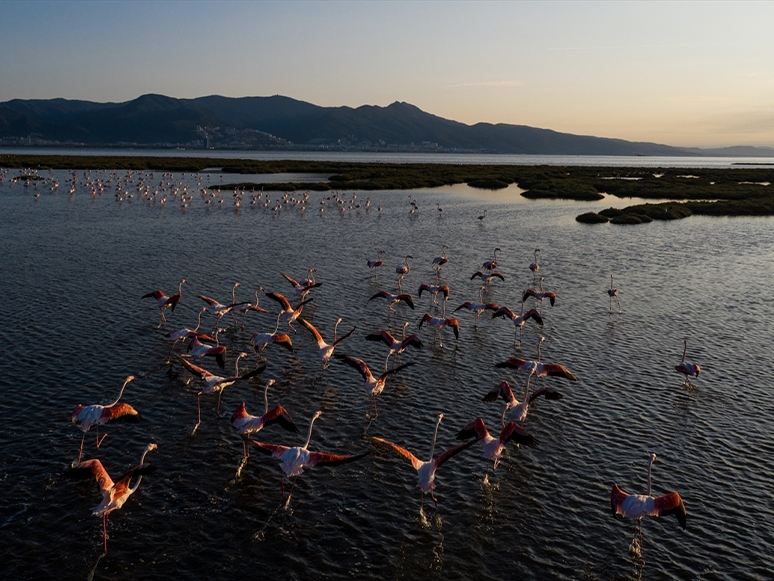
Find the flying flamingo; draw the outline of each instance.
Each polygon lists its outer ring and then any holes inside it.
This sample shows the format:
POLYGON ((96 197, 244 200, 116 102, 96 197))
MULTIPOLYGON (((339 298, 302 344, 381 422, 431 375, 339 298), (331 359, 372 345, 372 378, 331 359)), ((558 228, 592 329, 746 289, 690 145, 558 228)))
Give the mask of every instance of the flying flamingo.
POLYGON ((678 492, 674 492, 658 497, 651 496, 651 474, 652 466, 656 458, 656 454, 651 454, 648 469, 648 486, 646 495, 627 494, 614 483, 611 492, 611 508, 613 515, 621 514, 625 517, 635 520, 635 526, 634 537, 629 549, 630 555, 640 556, 642 535, 642 516, 665 516, 674 514, 677 518, 680 525, 685 529, 686 523, 686 508, 678 492))
POLYGON ((275 343, 290 351, 294 350, 290 336, 284 333, 278 333, 279 322, 281 314, 277 318, 275 329, 272 333, 257 333, 251 336, 251 341, 253 344, 255 350, 261 358, 262 356, 263 349, 269 344, 275 343))
POLYGON ((437 508, 438 502, 433 493, 436 486, 434 481, 436 472, 439 467, 448 460, 465 449, 473 445, 476 440, 472 440, 458 445, 442 453, 437 459, 433 460, 434 452, 438 429, 442 420, 445 415, 439 414, 431 446, 429 461, 421 461, 416 456, 406 449, 394 443, 384 439, 376 437, 371 438, 374 442, 391 451, 412 465, 415 470, 417 470, 419 479, 418 485, 422 494, 422 507, 424 503, 424 496, 429 493, 437 508))
POLYGON ((380 341, 389 347, 390 351, 385 362, 385 372, 387 369, 388 361, 390 356, 401 353, 409 346, 413 347, 417 349, 422 349, 423 345, 418 335, 414 334, 405 337, 405 331, 410 323, 405 321, 402 332, 403 336, 401 340, 397 340, 392 334, 385 330, 380 330, 366 336, 365 339, 371 341, 380 341))
POLYGON ((695 386, 688 381, 688 375, 698 377, 701 370, 699 365, 686 362, 687 344, 687 338, 684 342, 684 350, 681 363, 675 367, 676 372, 684 374, 685 378, 684 385, 691 389, 695 389, 695 386))
POLYGON ((236 428, 238 433, 243 439, 243 459, 237 472, 237 478, 248 460, 249 454, 247 447, 247 440, 249 435, 258 432, 267 426, 277 423, 288 431, 297 432, 298 430, 288 412, 280 405, 276 406, 269 411, 268 396, 268 389, 275 384, 275 380, 272 379, 267 382, 264 392, 264 398, 265 408, 263 416, 254 416, 247 413, 245 402, 241 403, 232 414, 231 421, 232 425, 236 428))
POLYGON ((223 377, 215 375, 203 368, 195 365, 178 355, 182 365, 206 384, 197 395, 198 421, 192 433, 196 431, 201 422, 200 396, 204 393, 218 393, 218 400, 216 412, 219 416, 220 405, 222 396, 224 389, 239 380, 245 380, 257 376, 265 370, 266 366, 263 365, 244 374, 239 375, 239 360, 248 354, 243 352, 236 358, 235 365, 235 372, 233 376, 223 377))
MULTIPOLYGON (((366 456, 367 452, 355 455, 342 455, 319 452, 309 452, 307 448, 310 442, 314 422, 322 415, 322 411, 317 411, 311 420, 306 441, 303 446, 289 447, 281 445, 264 443, 250 440, 250 444, 262 452, 280 460, 280 466, 284 474, 295 479, 303 472, 303 467, 313 467, 319 465, 325 465, 334 466, 358 460, 366 456)), ((284 497, 284 480, 282 483, 284 497)))
POLYGON ((488 288, 490 281, 494 278, 498 278, 504 281, 505 279, 503 274, 497 271, 493 271, 485 273, 482 271, 477 271, 469 278, 472 280, 477 277, 480 278, 484 286, 483 288, 488 288))
POLYGON ((381 257, 385 254, 385 250, 379 250, 378 253, 377 260, 373 261, 371 260, 367 260, 367 265, 373 275, 374 269, 383 265, 384 263, 381 257))
POLYGON ((429 292, 433 297, 433 303, 437 305, 437 297, 438 293, 443 294, 445 299, 447 299, 449 295, 450 290, 447 285, 438 286, 440 285, 432 285, 422 284, 419 288, 418 294, 420 299, 423 291, 429 292))
POLYGON ((544 299, 548 298, 552 307, 555 305, 556 295, 554 292, 545 291, 543 287, 543 282, 546 278, 541 277, 539 282, 540 282, 539 290, 529 288, 525 290, 522 296, 522 303, 526 301, 529 296, 533 297, 538 301, 540 301, 540 306, 542 311, 542 304, 544 299))
POLYGON ((285 274, 281 272, 279 273, 295 288, 296 297, 300 300, 304 299, 307 294, 314 288, 320 287, 323 283, 318 283, 314 281, 313 274, 316 269, 310 268, 307 274, 307 279, 303 280, 299 282, 285 274))
POLYGON ((227 348, 219 345, 218 340, 219 329, 215 334, 216 345, 211 347, 202 343, 197 335, 192 336, 187 348, 193 358, 200 358, 206 356, 210 356, 214 357, 218 365, 223 370, 225 366, 225 356, 227 348))
POLYGON ((255 303, 246 302, 232 303, 231 308, 232 313, 241 313, 243 316, 241 326, 242 330, 244 330, 246 317, 248 313, 252 311, 262 313, 268 313, 269 311, 259 306, 259 291, 264 291, 263 287, 259 287, 255 292, 255 303))
POLYGON ((410 267, 408 263, 408 259, 413 259, 413 256, 407 255, 405 258, 404 264, 396 268, 396 274, 398 274, 397 283, 399 288, 399 292, 403 293, 402 292, 402 283, 403 279, 410 271, 410 267))
POLYGON ((467 440, 474 436, 482 445, 483 450, 482 457, 494 460, 494 471, 499 464, 502 454, 506 444, 511 441, 530 447, 537 447, 538 441, 521 427, 512 422, 504 426, 498 437, 491 436, 486 427, 483 419, 479 417, 472 421, 461 430, 457 435, 457 439, 462 440, 467 440))
POLYGON ((449 260, 446 254, 446 250, 449 248, 444 243, 442 252, 442 256, 433 258, 433 264, 436 268, 436 278, 437 278, 441 268, 443 265, 449 262, 449 260))
POLYGON ((378 410, 376 404, 376 398, 383 390, 388 376, 396 373, 409 366, 413 365, 415 362, 402 364, 385 371, 378 378, 373 375, 369 367, 363 360, 347 355, 336 355, 336 358, 359 371, 365 383, 365 387, 368 392, 370 397, 369 406, 367 417, 374 419, 378 416, 378 410), (370 414, 372 407, 374 411, 373 415, 370 414))
POLYGON ((606 291, 610 298, 609 312, 612 313, 612 300, 615 296, 618 306, 620 315, 622 313, 620 305, 620 302, 618 298, 618 289, 613 287, 613 276, 611 273, 611 277, 610 288, 606 291))
POLYGON ((541 396, 545 396, 547 400, 555 400, 562 399, 563 395, 552 388, 548 387, 543 387, 530 393, 529 390, 529 382, 533 373, 529 374, 525 388, 525 394, 523 402, 519 402, 514 395, 509 383, 506 381, 502 381, 485 395, 482 401, 487 402, 495 402, 500 396, 506 403, 501 422, 504 427, 505 423, 504 421, 506 413, 509 409, 513 408, 516 421, 523 423, 527 416, 529 405, 536 399, 541 396))
POLYGON ((475 313, 475 323, 474 325, 477 329, 477 325, 479 317, 485 310, 497 311, 500 307, 494 303, 483 303, 483 297, 482 298, 483 288, 479 290, 479 300, 482 302, 476 303, 469 301, 467 301, 452 311, 456 312, 462 309, 466 309, 471 312, 475 313))
POLYGON ((200 341, 208 341, 215 342, 215 339, 203 333, 199 333, 198 330, 201 324, 201 314, 209 309, 206 307, 202 307, 197 318, 197 326, 192 330, 185 328, 175 330, 169 333, 165 337, 168 339, 173 341, 166 363, 170 363, 170 358, 175 346, 179 341, 196 336, 198 337, 200 341))
POLYGON ((368 302, 376 298, 386 298, 389 302, 389 311, 396 311, 392 306, 401 301, 405 302, 414 311, 414 304, 413 299, 410 294, 393 294, 386 291, 379 291, 370 298, 368 302))
POLYGON ((318 357, 321 361, 323 371, 329 367, 329 361, 337 345, 342 341, 353 334, 355 330, 355 327, 348 333, 337 339, 336 336, 336 332, 338 325, 342 320, 341 318, 338 319, 334 328, 333 341, 331 344, 327 344, 323 339, 321 335, 314 326, 303 318, 299 318, 299 322, 313 334, 316 340, 318 347, 318 357))
POLYGON ((156 443, 150 443, 145 449, 138 465, 132 468, 114 483, 98 459, 87 460, 78 464, 66 472, 67 478, 95 478, 99 486, 103 501, 91 511, 96 515, 103 518, 103 554, 107 554, 107 534, 106 529, 108 516, 113 511, 121 508, 126 501, 138 488, 144 474, 152 473, 156 468, 143 462, 148 452, 158 449, 156 443), (137 477, 136 483, 130 488, 131 479, 137 477))
MULTIPOLYGON (((229 313, 236 306, 235 295, 235 288, 241 285, 237 281, 232 288, 232 302, 227 305, 220 303, 216 300, 210 297, 198 294, 196 296, 209 304, 211 309, 217 318, 213 330, 214 331, 218 326, 222 317, 229 313)), ((236 320, 234 317, 234 322, 236 325, 236 320)), ((233 312, 232 317, 233 319, 233 312)))
POLYGON ((519 332, 518 346, 521 347, 523 328, 527 320, 532 319, 539 325, 543 325, 543 321, 542 318, 536 309, 531 309, 525 313, 523 312, 524 304, 522 301, 520 316, 515 315, 508 307, 502 306, 497 309, 492 316, 492 319, 499 317, 507 317, 511 319, 515 327, 519 332))
POLYGON ((534 284, 536 273, 539 271, 538 254, 540 251, 540 249, 535 249, 534 254, 534 261, 529 265, 529 269, 532 271, 533 275, 533 284, 534 284))
POLYGON ((96 426, 96 446, 98 449, 107 434, 103 434, 103 439, 99 439, 98 428, 110 421, 122 421, 134 423, 141 421, 141 416, 131 405, 124 403, 118 404, 127 384, 136 378, 130 374, 126 379, 115 401, 107 406, 96 404, 85 406, 81 404, 76 406, 71 415, 71 421, 79 426, 83 433, 78 459, 79 462, 82 456, 85 435, 92 425, 96 426))
POLYGON ((537 361, 530 361, 518 358, 511 358, 494 366, 497 368, 513 368, 533 374, 537 378, 547 376, 559 376, 574 381, 578 380, 577 376, 561 364, 540 363, 541 353, 541 345, 546 339, 542 336, 537 349, 538 356, 537 361))
POLYGON ((419 328, 425 323, 434 328, 439 338, 439 346, 443 348, 441 330, 444 327, 449 327, 454 331, 455 338, 459 339, 459 321, 455 318, 434 317, 427 313, 420 319, 419 328))
POLYGON ((170 307, 173 313, 176 306, 182 298, 182 285, 187 282, 186 279, 182 279, 178 287, 178 293, 170 297, 166 296, 160 289, 146 294, 141 297, 142 299, 152 297, 156 299, 161 313, 161 322, 157 328, 160 328, 166 321, 164 310, 170 307))
MULTIPOLYGON (((502 250, 499 248, 495 248, 493 253, 494 257, 492 261, 485 261, 481 267, 488 271, 492 271, 496 269, 498 265, 497 260, 497 252, 502 250)), ((482 221, 485 216, 486 210, 484 216, 478 218, 482 221)))
POLYGON ((294 309, 289 302, 282 294, 273 292, 271 293, 265 293, 267 297, 278 302, 281 306, 281 310, 278 321, 286 322, 288 326, 295 332, 297 332, 291 323, 294 321, 300 316, 303 306, 314 300, 311 297, 300 301, 294 309))

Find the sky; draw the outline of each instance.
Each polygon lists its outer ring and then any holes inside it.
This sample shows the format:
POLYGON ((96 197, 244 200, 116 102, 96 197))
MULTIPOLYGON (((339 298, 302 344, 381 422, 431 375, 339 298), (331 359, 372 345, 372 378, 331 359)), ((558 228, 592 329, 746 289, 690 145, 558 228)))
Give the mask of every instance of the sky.
POLYGON ((633 2, 448 2, 444 1, 252 2, 39 1, 11 2, 0 0, 0 100, 61 98, 121 102, 149 93, 188 98, 216 94, 234 97, 282 95, 324 106, 386 105, 404 100, 432 114, 469 124, 483 122, 525 125, 571 133, 684 146, 774 145, 774 2, 633 2))

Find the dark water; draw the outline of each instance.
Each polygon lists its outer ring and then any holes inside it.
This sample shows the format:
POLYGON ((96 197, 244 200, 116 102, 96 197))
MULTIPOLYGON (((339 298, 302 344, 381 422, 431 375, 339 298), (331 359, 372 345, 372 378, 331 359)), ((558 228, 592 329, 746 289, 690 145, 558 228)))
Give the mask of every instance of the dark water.
MULTIPOLYGON (((90 196, 82 171, 72 197, 59 171, 59 191, 0 183, 3 320, 0 330, 0 435, 2 442, 0 536, 4 578, 163 578, 550 579, 771 579, 774 574, 774 447, 771 398, 773 221, 769 218, 700 218, 627 227, 581 225, 574 220, 589 204, 523 200, 511 191, 490 195, 459 187, 413 193, 421 210, 409 216, 408 192, 358 193, 358 202, 370 195, 371 210, 317 212, 322 194, 311 192, 308 210, 271 211, 245 203, 236 211, 229 193, 223 204, 205 205, 193 186, 194 199, 185 211, 172 196, 164 207, 135 198, 115 201, 115 181, 102 195, 90 196), (415 294, 420 283, 434 281, 431 262, 446 243, 450 251, 441 279, 451 287, 451 306, 477 299, 479 284, 468 279, 497 245, 504 282, 494 282, 489 299, 517 310, 522 290, 531 284, 532 249, 541 248, 540 272, 559 297, 556 306, 543 305, 545 326, 526 325, 522 352, 516 350, 512 323, 483 317, 476 331, 472 315, 460 311, 461 338, 445 334, 442 350, 423 326, 424 351, 401 356, 418 363, 387 382, 375 421, 366 420, 368 400, 357 372, 336 362, 321 375, 311 334, 299 327, 293 354, 270 346, 262 379, 228 387, 223 397, 224 418, 215 416, 215 395, 202 396, 202 425, 194 436, 197 383, 187 386, 179 365, 163 364, 170 345, 156 328, 159 310, 143 294, 159 287, 171 294, 184 276, 183 301, 169 319, 168 329, 195 325, 199 293, 225 300, 238 280, 237 298, 248 300, 257 286, 293 295, 279 270, 300 278, 314 265, 320 286, 304 313, 328 338, 338 316, 344 319, 338 331, 358 330, 338 348, 381 368, 387 350, 362 338, 380 327, 398 332, 407 319, 414 333, 423 312, 437 313, 427 294, 388 319, 386 303, 366 300, 379 288, 392 288, 395 268, 407 253, 415 257, 405 288, 415 294), (580 377, 576 384, 557 377, 540 380, 565 394, 561 402, 538 401, 524 425, 541 443, 536 449, 511 448, 494 474, 477 445, 444 465, 437 476, 438 511, 430 501, 421 514, 415 472, 408 464, 377 450, 356 464, 308 469, 298 479, 288 507, 282 504, 278 461, 254 453, 240 478, 234 478, 243 447, 227 418, 241 400, 254 414, 262 411, 264 381, 277 379, 269 401, 283 403, 301 428, 298 435, 267 427, 256 439, 290 445, 302 445, 311 415, 321 408, 310 449, 351 454, 372 449, 364 433, 394 440, 426 458, 437 414, 444 413, 435 452, 454 446, 456 432, 478 415, 495 429, 503 406, 481 403, 482 396, 503 378, 523 389, 524 375, 494 368, 494 363, 519 354, 533 359, 541 335, 543 360, 563 363, 580 377), (89 510, 100 502, 96 485, 61 477, 78 452, 81 433, 68 419, 75 404, 110 403, 127 374, 138 375, 123 397, 144 416, 140 424, 110 424, 102 447, 95 451, 93 429, 86 439, 85 456, 100 458, 114 477, 136 463, 146 443, 159 443, 147 460, 159 468, 109 521, 109 554, 101 559, 101 523, 89 510), (653 494, 679 491, 689 511, 685 532, 672 517, 644 521, 644 565, 627 557, 633 523, 610 515, 609 492, 614 482, 628 492, 644 493, 649 452, 659 454, 653 469, 653 494), (683 338, 689 338, 689 359, 703 366, 695 391, 688 391, 672 368, 680 361, 683 338), (615 274, 623 312, 608 315, 609 274, 615 274), (364 262, 386 249, 386 264, 372 281, 364 262)), ((249 333, 274 329, 274 316, 251 314, 245 332, 232 328, 220 336, 229 349, 228 371, 240 349, 250 352, 249 333)), ((122 173, 122 192, 137 189, 122 173)), ((276 306, 264 297, 260 304, 276 313, 276 306)))

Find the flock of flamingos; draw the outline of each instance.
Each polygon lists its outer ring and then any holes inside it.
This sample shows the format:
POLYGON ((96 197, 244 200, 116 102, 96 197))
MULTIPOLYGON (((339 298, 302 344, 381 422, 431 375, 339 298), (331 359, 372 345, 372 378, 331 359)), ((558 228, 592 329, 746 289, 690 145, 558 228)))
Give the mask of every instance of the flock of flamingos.
MULTIPOLYGON (((460 429, 457 438, 463 442, 435 457, 435 443, 443 413, 437 419, 428 457, 425 461, 404 447, 383 438, 370 437, 374 446, 390 451, 410 464, 417 472, 422 501, 428 493, 435 503, 435 473, 444 463, 478 442, 482 446, 482 456, 492 461, 495 470, 507 445, 537 446, 537 441, 523 426, 530 405, 541 396, 550 401, 563 397, 552 386, 529 390, 532 377, 561 377, 574 381, 578 378, 562 364, 540 362, 540 339, 536 360, 512 358, 495 365, 527 373, 521 402, 505 380, 485 394, 482 401, 494 402, 501 398, 505 403, 499 432, 490 433, 482 418, 476 418, 460 429), (508 411, 513 419, 506 423, 508 411)), ((408 322, 403 327, 403 335, 399 340, 386 330, 375 329, 364 338, 383 343, 388 350, 383 369, 373 370, 361 359, 334 351, 355 329, 337 338, 338 320, 330 344, 310 322, 301 317, 304 305, 313 300, 309 293, 323 284, 314 280, 315 269, 310 269, 303 281, 282 275, 293 287, 293 302, 277 291, 264 294, 280 306, 273 332, 254 333, 250 339, 261 361, 268 345, 293 350, 292 337, 283 331, 285 326, 294 331, 296 321, 315 337, 321 368, 326 369, 333 357, 359 372, 370 399, 367 417, 373 420, 378 416, 377 399, 389 377, 414 364, 410 362, 389 367, 390 357, 424 346, 418 334, 404 335, 408 322)), ((259 291, 253 303, 235 301, 235 283, 229 304, 198 294, 203 303, 195 329, 179 328, 165 334, 173 342, 166 362, 170 364, 172 355, 201 383, 199 395, 218 393, 218 410, 224 388, 261 375, 265 364, 240 374, 239 363, 246 353, 236 355, 234 375, 218 375, 193 362, 213 358, 221 371, 225 368, 227 351, 218 341, 220 319, 230 315, 234 324, 244 329, 246 317, 251 312, 269 313, 259 305, 259 291), (217 318, 211 333, 200 332, 201 314, 210 310, 217 318), (174 352, 178 342, 186 345, 182 353, 174 352)), ((77 405, 71 419, 84 432, 77 458, 66 474, 73 478, 93 478, 97 483, 103 500, 92 511, 103 519, 103 553, 107 553, 107 515, 120 508, 138 488, 144 476, 156 470, 144 458, 158 446, 152 442, 143 450, 140 463, 113 481, 99 459, 82 460, 86 434, 94 425, 97 449, 106 435, 99 437, 99 427, 113 421, 139 422, 141 416, 131 405, 120 401, 125 388, 135 377, 127 377, 115 401, 108 405, 77 405)), ((311 419, 304 444, 296 447, 254 440, 256 433, 274 424, 294 433, 298 430, 289 412, 279 405, 269 409, 268 392, 275 380, 268 380, 264 392, 264 414, 251 416, 242 402, 231 415, 231 423, 242 440, 244 453, 237 476, 248 461, 250 448, 279 460, 283 476, 295 479, 307 467, 342 464, 359 460, 367 454, 343 455, 309 450, 314 422, 323 412, 317 411, 311 419)), ((520 349, 522 328, 530 321, 542 326, 542 306, 546 298, 553 308, 557 294, 544 290, 536 249, 530 268, 535 288, 525 289, 518 311, 484 300, 492 280, 505 278, 497 269, 497 250, 470 276, 482 283, 478 302, 467 301, 453 310, 472 312, 476 326, 481 315, 490 311, 492 317, 511 320, 520 349), (524 305, 531 298, 537 306, 524 311, 524 305)), ((635 520, 634 537, 628 551, 632 557, 641 555, 642 517, 674 515, 684 529, 687 511, 677 491, 658 497, 651 496, 651 470, 657 455, 651 453, 648 465, 647 494, 628 494, 614 484, 610 496, 612 512, 635 520)), ((178 199, 183 209, 194 199, 186 185, 173 183, 171 174, 165 174, 155 192, 141 175, 138 183, 130 171, 123 184, 116 173, 104 180, 85 171, 85 186, 92 196, 100 195, 115 182, 117 202, 132 200, 129 184, 137 185, 138 198, 162 207, 169 201, 178 199)), ((439 346, 443 348, 443 331, 449 328, 458 340, 461 328, 458 319, 445 316, 450 287, 439 284, 440 269, 449 261, 445 247, 442 255, 431 261, 436 270, 436 284, 421 284, 417 297, 428 292, 436 306, 441 295, 441 317, 425 313, 418 325, 431 327, 439 346)), ((410 271, 410 254, 396 270, 397 293, 382 290, 367 300, 386 299, 390 313, 401 303, 412 310, 416 307, 412 295, 403 291, 403 280, 410 271)), ((298 199, 288 194, 273 202, 268 194, 253 194, 249 204, 277 212, 295 205, 305 210, 309 201, 308 192, 298 199)), ((183 279, 172 297, 157 289, 141 297, 155 299, 160 312, 160 327, 166 324, 166 311, 173 312, 182 299, 183 279)), ((320 214, 326 207, 344 211, 370 207, 370 199, 362 202, 334 194, 320 200, 320 214)), ((687 340, 681 361, 674 369, 685 376, 684 386, 694 389, 688 378, 699 376, 700 366, 686 361, 687 340)), ((225 202, 221 192, 204 187, 200 191, 205 204, 225 202)), ((33 185, 56 193, 60 182, 51 176, 33 185)), ((608 294, 611 315, 614 298, 620 314, 618 291, 611 276, 608 294)), ((375 259, 366 262, 372 273, 384 265, 382 250, 375 259)), ((73 196, 79 179, 76 171, 65 182, 73 196)), ((233 204, 237 209, 243 202, 244 192, 234 192, 233 204)), ((418 210, 417 202, 410 197, 411 215, 418 210)), ((201 422, 201 405, 194 433, 201 422)), ((6 170, 0 176, 0 182, 9 177, 6 170)), ((203 187, 200 175, 196 187, 203 187)), ((477 218, 483 222, 487 212, 477 218)))
MULTIPOLYGON (((301 281, 280 273, 293 287, 291 299, 278 292, 263 293, 280 307, 273 331, 252 334, 251 341, 259 357, 257 367, 241 373, 238 362, 248 354, 236 354, 233 375, 224 374, 228 349, 218 343, 221 319, 228 316, 235 326, 244 329, 246 317, 252 312, 269 313, 259 303, 259 291, 255 292, 255 302, 236 302, 234 284, 230 303, 196 294, 203 302, 195 328, 178 328, 165 334, 172 343, 166 362, 171 365, 173 356, 200 383, 199 400, 202 394, 218 394, 218 411, 223 390, 234 383, 255 378, 265 370, 264 349, 293 349, 292 337, 285 330, 297 331, 294 323, 306 328, 316 341, 321 369, 329 367, 332 358, 358 371, 370 400, 367 419, 378 418, 377 399, 389 377, 414 364, 410 362, 390 366, 390 358, 424 347, 418 334, 406 335, 407 322, 403 326, 403 335, 397 339, 388 330, 372 329, 364 339, 383 343, 387 354, 383 368, 373 369, 361 359, 342 353, 341 343, 353 336, 355 329, 337 337, 338 319, 330 343, 302 314, 304 306, 313 300, 312 291, 321 286, 312 267, 301 281), (208 310, 217 317, 210 332, 200 331, 202 314, 208 310), (213 359, 220 371, 213 372, 202 366, 213 359)), ((457 437, 461 443, 435 456, 435 441, 444 414, 438 415, 428 455, 421 457, 388 439, 369 437, 374 446, 390 452, 409 463, 417 473, 422 502, 427 494, 437 504, 434 492, 436 471, 446 462, 477 443, 481 445, 482 456, 492 461, 496 470, 507 445, 536 447, 538 441, 523 427, 530 405, 541 396, 550 401, 563 398, 553 387, 530 388, 531 380, 543 377, 558 377, 573 381, 578 378, 562 364, 541 362, 539 340, 536 361, 513 357, 495 365, 520 371, 526 376, 523 394, 504 380, 482 396, 484 402, 504 401, 501 425, 491 433, 481 417, 460 428, 457 437)), ((73 478, 93 478, 97 483, 103 500, 92 511, 102 517, 104 554, 107 550, 107 522, 110 512, 120 508, 138 488, 143 477, 156 469, 144 459, 158 446, 153 442, 144 449, 139 463, 113 481, 98 459, 82 460, 87 431, 95 427, 97 449, 102 441, 98 429, 109 422, 140 420, 140 415, 132 406, 121 401, 125 387, 135 378, 127 377, 115 401, 107 405, 77 405, 71 419, 84 432, 77 458, 66 474, 73 478)), ((309 450, 314 422, 323 412, 313 414, 303 445, 292 446, 255 440, 257 433, 276 424, 289 432, 299 431, 289 412, 282 406, 269 407, 268 392, 275 380, 265 382, 263 415, 251 415, 243 402, 232 412, 231 423, 243 442, 243 456, 237 476, 248 461, 251 449, 279 460, 284 497, 284 475, 294 480, 307 468, 324 465, 333 466, 357 461, 369 453, 346 455, 309 450)), ((535 250, 533 262, 529 266, 533 276, 533 288, 525 290, 517 310, 484 301, 488 288, 494 279, 505 280, 498 269, 496 248, 493 257, 472 274, 471 279, 479 278, 482 283, 478 302, 466 301, 453 310, 473 313, 475 326, 483 313, 512 321, 516 333, 515 340, 521 348, 521 331, 528 322, 543 325, 542 307, 546 299, 553 308, 558 296, 543 289, 543 278, 538 278, 540 250, 535 250), (525 304, 532 299, 536 306, 525 311, 525 304)), ((628 494, 614 484, 610 496, 612 512, 636 521, 629 555, 640 556, 642 516, 675 515, 683 529, 686 523, 686 509, 677 491, 658 497, 651 496, 651 469, 657 455, 651 453, 648 466, 648 488, 646 494, 628 494)), ((460 332, 460 320, 446 315, 449 287, 439 283, 440 270, 449 260, 444 246, 443 255, 432 260, 436 275, 435 284, 419 286, 418 299, 426 292, 441 309, 440 317, 425 313, 418 325, 432 327, 433 341, 443 347, 443 333, 451 331, 458 340, 460 332)), ((389 313, 399 313, 397 307, 415 309, 414 297, 403 289, 404 278, 409 274, 411 255, 396 270, 397 292, 379 291, 367 301, 386 300, 389 313)), ((154 299, 160 312, 160 329, 183 298, 183 279, 173 296, 157 289, 141 297, 154 299)), ((686 362, 687 340, 681 361, 674 369, 685 376, 685 386, 694 389, 688 378, 699 376, 700 366, 686 362)), ((366 263, 373 276, 384 264, 382 250, 375 259, 366 263)), ((611 315, 614 298, 620 314, 618 294, 611 277, 608 293, 611 315)), ((202 420, 200 404, 195 432, 202 420)), ((270 431, 275 439, 283 440, 278 433, 270 431)))

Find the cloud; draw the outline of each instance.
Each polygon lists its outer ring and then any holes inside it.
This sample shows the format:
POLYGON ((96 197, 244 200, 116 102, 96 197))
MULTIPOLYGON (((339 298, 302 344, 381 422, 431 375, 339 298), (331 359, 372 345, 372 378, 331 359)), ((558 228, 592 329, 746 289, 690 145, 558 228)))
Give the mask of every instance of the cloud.
POLYGON ((489 82, 473 82, 448 85, 440 87, 445 89, 452 88, 486 87, 487 88, 498 88, 517 87, 524 86, 525 82, 515 81, 491 81, 489 82))

